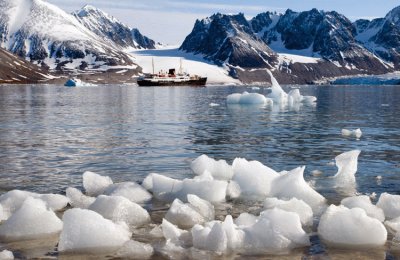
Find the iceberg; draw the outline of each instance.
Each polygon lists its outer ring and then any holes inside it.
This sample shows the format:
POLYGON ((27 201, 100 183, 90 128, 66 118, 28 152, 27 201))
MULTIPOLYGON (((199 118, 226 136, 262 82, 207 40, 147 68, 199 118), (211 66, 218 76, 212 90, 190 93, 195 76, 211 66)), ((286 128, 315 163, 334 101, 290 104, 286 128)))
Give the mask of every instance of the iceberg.
POLYGON ((47 208, 46 203, 39 199, 28 197, 23 203, 21 207, 12 214, 10 218, 0 225, 0 238, 4 241, 15 241, 39 239, 48 237, 61 232, 63 225, 62 221, 57 217, 55 213, 47 208))
POLYGON ((250 105, 265 105, 270 104, 272 105, 273 103, 271 99, 265 97, 264 95, 256 93, 249 93, 245 91, 242 94, 238 93, 232 94, 227 96, 227 104, 231 104, 250 105))
POLYGON ((355 130, 342 129, 341 133, 342 133, 343 136, 354 137, 358 139, 361 138, 362 134, 362 132, 360 128, 359 128, 355 130))
POLYGON ((359 247, 377 247, 382 246, 386 243, 387 237, 387 232, 383 224, 377 219, 369 217, 363 209, 359 208, 355 208, 349 209, 344 206, 339 206, 331 205, 321 217, 318 229, 318 233, 322 240, 329 245, 344 247, 354 246, 359 247))
POLYGON ((122 222, 121 224, 116 224, 109 220, 104 218, 99 214, 93 211, 85 209, 77 209, 71 209, 66 211, 63 217, 64 227, 61 233, 58 248, 58 252, 90 254, 95 254, 110 253, 120 249, 130 240, 132 234, 131 234, 127 225, 122 222))
POLYGON ((64 86, 69 87, 82 87, 97 86, 94 84, 84 82, 77 78, 70 78, 72 79, 68 79, 64 84, 64 86))

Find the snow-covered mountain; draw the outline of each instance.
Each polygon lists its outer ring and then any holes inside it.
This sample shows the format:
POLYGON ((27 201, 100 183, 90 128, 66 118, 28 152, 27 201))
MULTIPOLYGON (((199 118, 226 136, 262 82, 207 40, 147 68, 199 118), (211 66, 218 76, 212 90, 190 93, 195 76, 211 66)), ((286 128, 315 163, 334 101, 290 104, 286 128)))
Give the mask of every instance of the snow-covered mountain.
POLYGON ((272 68, 277 77, 283 82, 290 83, 308 83, 326 77, 359 74, 377 74, 389 72, 393 69, 378 56, 372 53, 356 40, 357 30, 354 24, 344 16, 336 12, 326 12, 314 9, 304 12, 295 12, 289 9, 283 14, 267 12, 259 14, 248 22, 242 14, 236 15, 227 15, 217 14, 205 19, 196 22, 192 32, 187 36, 180 49, 202 55, 218 64, 230 65, 235 68, 236 73, 250 81, 257 81, 268 78, 265 74, 265 68, 272 68), (247 69, 246 74, 242 71, 247 69))
POLYGON ((372 52, 379 56, 383 59, 387 61, 392 63, 396 69, 400 69, 400 6, 395 8, 388 13, 385 18, 378 18, 371 21, 367 20, 357 20, 354 24, 357 29, 357 34, 356 39, 372 52))
POLYGON ((138 29, 134 28, 130 28, 115 18, 106 13, 101 10, 94 7, 90 5, 86 5, 80 10, 73 13, 77 20, 88 29, 96 34, 102 38, 107 40, 113 44, 116 44, 124 48, 128 48, 131 47, 137 49, 155 49, 156 43, 152 40, 145 36, 140 33, 138 29))
POLYGON ((2 48, 0 48, 0 84, 5 83, 34 83, 43 82, 53 78, 40 68, 21 58, 9 52, 2 48))
POLYGON ((246 19, 243 14, 233 15, 218 14, 212 16, 202 20, 197 20, 191 33, 187 37, 179 49, 187 52, 191 52, 204 55, 206 59, 210 60, 220 65, 228 65, 231 69, 236 67, 245 68, 271 68, 277 64, 277 55, 259 38, 253 34, 250 24, 246 19))
POLYGON ((61 70, 68 69, 104 69, 110 66, 120 65, 127 66, 136 67, 130 56, 120 50, 117 45, 105 41, 100 37, 86 28, 73 16, 67 13, 55 6, 41 0, 0 0, 0 43, 2 47, 34 63, 48 68, 61 70))

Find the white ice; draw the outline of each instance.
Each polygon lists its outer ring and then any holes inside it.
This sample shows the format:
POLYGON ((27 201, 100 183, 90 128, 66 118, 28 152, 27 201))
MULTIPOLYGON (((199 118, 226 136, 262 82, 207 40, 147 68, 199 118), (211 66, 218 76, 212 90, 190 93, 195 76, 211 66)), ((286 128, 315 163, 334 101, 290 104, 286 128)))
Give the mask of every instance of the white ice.
POLYGON ((263 95, 262 94, 254 93, 243 92, 242 94, 238 93, 232 94, 227 96, 227 104, 233 104, 250 105, 254 105, 258 104, 263 105, 270 104, 272 105, 273 103, 271 99, 267 98, 263 95))
POLYGON ((249 227, 253 225, 258 221, 258 217, 252 214, 245 212, 243 212, 234 220, 235 224, 240 227, 249 227))
POLYGON ((251 226, 243 229, 245 233, 244 246, 245 252, 250 254, 273 253, 290 250, 294 248, 302 247, 310 245, 310 241, 308 236, 302 227, 299 215, 294 213, 275 208, 262 212, 257 222, 251 226))
POLYGON ((19 241, 44 238, 58 233, 63 229, 63 224, 53 211, 47 209, 46 203, 39 199, 35 199, 30 197, 25 200, 20 208, 12 214, 10 218, 0 225, 0 239, 7 241, 19 241))
POLYGON ((91 210, 79 209, 70 209, 65 212, 63 217, 64 227, 60 236, 60 240, 58 246, 58 251, 63 252, 93 254, 109 253, 120 249, 124 244, 130 240, 131 234, 128 227, 125 223, 117 224, 114 223, 110 220, 104 218, 99 214, 91 210))
POLYGON ((165 216, 165 219, 181 228, 187 229, 192 227, 196 224, 201 224, 205 222, 205 220, 203 216, 193 208, 190 204, 186 204, 181 201, 182 200, 176 199, 175 199, 171 205, 165 216))
POLYGON ((311 207, 303 201, 295 198, 293 198, 289 200, 280 200, 276 198, 267 198, 264 202, 264 209, 268 209, 277 208, 291 212, 297 213, 299 215, 302 225, 309 226, 313 224, 313 212, 311 207))
POLYGON ((354 137, 358 139, 361 138, 362 134, 361 128, 360 130, 359 128, 355 130, 342 129, 341 133, 342 133, 343 137, 344 136, 354 137))
POLYGON ((0 259, 3 260, 14 260, 14 256, 12 252, 7 250, 4 250, 0 252, 0 259))
POLYGON ((165 219, 164 218, 161 225, 163 234, 166 241, 171 243, 177 246, 183 246, 186 244, 190 243, 191 238, 189 232, 185 230, 179 228, 165 219))
POLYGON ((385 215, 386 219, 393 219, 399 217, 400 217, 400 195, 394 195, 387 193, 382 193, 376 205, 377 206, 383 210, 385 215))
POLYGON ((75 188, 71 187, 69 187, 68 189, 67 187, 66 194, 67 196, 70 201, 71 206, 75 208, 79 208, 86 209, 94 202, 96 198, 87 196, 85 195, 79 190, 75 188))
POLYGON ((88 171, 86 171, 83 175, 83 185, 87 195, 90 196, 97 196, 103 194, 104 192, 107 188, 108 187, 113 184, 113 182, 110 177, 106 176, 102 176, 92 172, 88 171))
POLYGON ((352 208, 359 208, 364 209, 369 217, 375 218, 382 222, 385 220, 385 216, 383 210, 380 208, 372 204, 370 197, 366 195, 361 195, 363 196, 358 196, 350 197, 346 198, 341 201, 341 205, 351 209, 352 208))
POLYGON ((272 181, 280 175, 270 168, 257 161, 248 161, 242 158, 236 158, 233 162, 232 166, 234 174, 233 179, 239 186, 241 193, 241 197, 248 198, 264 198, 270 193, 272 181))
POLYGON ((232 178, 233 174, 232 166, 231 166, 224 160, 216 160, 207 156, 208 155, 201 155, 193 161, 192 162, 190 166, 193 172, 198 175, 202 175, 206 170, 214 177, 212 178, 223 180, 229 180, 232 178))
POLYGON ((357 171, 358 161, 358 157, 361 152, 360 150, 354 150, 352 151, 346 152, 339 155, 335 158, 336 164, 338 171, 334 177, 335 179, 335 183, 336 187, 344 187, 344 188, 353 186, 356 184, 356 180, 355 175, 357 171))
POLYGON ((322 207, 324 207, 326 202, 325 198, 311 187, 304 179, 303 174, 306 167, 300 167, 291 171, 282 174, 273 181, 270 194, 272 197, 276 197, 280 199, 287 199, 296 198, 302 200, 306 203, 312 208, 314 213, 316 213, 320 211, 322 207))
POLYGON ((141 226, 150 222, 151 221, 149 213, 143 208, 139 205, 131 201, 124 197, 118 196, 109 196, 101 195, 90 205, 89 209, 94 211, 100 214, 105 218, 109 219, 116 223, 123 221, 129 226, 135 226, 133 227, 141 226))
POLYGON ((150 193, 144 188, 140 185, 136 183, 132 182, 122 182, 124 183, 119 183, 110 185, 104 192, 105 195, 114 196, 121 196, 126 198, 133 202, 138 203, 143 203, 149 201, 152 197, 150 193))
POLYGON ((386 243, 387 237, 387 232, 383 224, 377 219, 369 217, 363 209, 359 208, 348 209, 344 206, 339 206, 331 205, 321 217, 318 229, 318 234, 323 241, 329 245, 344 247, 356 246, 357 247, 375 247, 382 246, 386 243))
POLYGON ((384 222, 385 226, 387 226, 389 231, 395 235, 399 232, 400 232, 400 217, 396 217, 398 218, 391 219, 384 222))
POLYGON ((221 202, 225 201, 228 182, 219 180, 204 180, 188 179, 184 179, 182 185, 182 189, 180 192, 180 198, 185 198, 188 194, 192 194, 196 195, 201 198, 210 202, 221 202))
POLYGON ((117 258, 126 259, 148 259, 154 254, 154 250, 152 246, 151 245, 132 240, 130 240, 127 242, 117 251, 116 256, 117 258))

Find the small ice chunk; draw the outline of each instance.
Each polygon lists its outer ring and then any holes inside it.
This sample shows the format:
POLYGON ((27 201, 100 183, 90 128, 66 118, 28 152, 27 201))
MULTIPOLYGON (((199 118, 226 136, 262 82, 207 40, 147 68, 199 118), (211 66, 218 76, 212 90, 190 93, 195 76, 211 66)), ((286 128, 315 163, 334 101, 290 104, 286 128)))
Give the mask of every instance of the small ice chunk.
POLYGON ((221 180, 228 180, 232 179, 233 173, 232 166, 231 166, 224 160, 219 160, 217 161, 213 159, 208 157, 207 155, 202 155, 197 158, 191 163, 191 168, 194 173, 198 175, 202 175, 205 171, 208 171, 213 177, 213 178, 221 180))
POLYGON ((262 212, 257 222, 253 225, 244 229, 245 234, 244 245, 245 252, 253 254, 268 253, 272 253, 285 251, 300 247, 309 246, 310 242, 309 238, 305 231, 302 228, 300 217, 295 213, 286 211, 276 208, 262 212))
POLYGON ((219 104, 215 103, 210 103, 209 105, 210 107, 214 107, 221 106, 219 104))
POLYGON ((271 192, 271 196, 276 197, 280 199, 287 199, 296 198, 302 200, 307 204, 313 209, 314 213, 319 212, 322 206, 324 206, 326 201, 324 197, 309 186, 309 185, 304 179, 303 174, 306 167, 299 167, 287 173, 283 174, 274 180, 272 185, 271 192))
POLYGON ((241 213, 238 218, 235 219, 235 223, 237 226, 244 227, 249 227, 253 225, 257 222, 258 218, 258 217, 252 214, 250 214, 246 212, 242 213, 241 213))
POLYGON ((113 252, 121 248, 124 244, 130 240, 131 234, 127 225, 122 222, 121 224, 116 224, 109 220, 104 218, 99 214, 91 210, 79 209, 71 209, 66 211, 63 217, 64 227, 60 237, 58 248, 58 252, 82 253, 91 254, 108 253, 113 252))
POLYGON ((362 134, 361 128, 360 130, 359 128, 355 130, 342 129, 341 133, 342 133, 343 136, 354 137, 358 139, 361 138, 362 134))
POLYGON ((310 173, 315 177, 322 175, 323 172, 320 170, 314 170, 310 173))
POLYGON ((35 195, 35 198, 38 198, 44 201, 49 208, 54 211, 59 211, 63 209, 67 206, 70 201, 67 197, 62 195, 56 194, 43 194, 36 197, 35 195))
POLYGON ((109 219, 116 223, 123 221, 128 225, 137 227, 146 224, 150 222, 150 216, 148 212, 139 205, 131 201, 124 197, 118 196, 109 196, 101 195, 90 205, 89 209, 94 211, 100 214, 105 218, 109 219))
POLYGON ((163 220, 161 225, 164 237, 167 241, 172 243, 178 246, 182 246, 186 244, 190 238, 190 234, 188 231, 180 229, 176 226, 171 223, 168 220, 164 219, 163 220))
POLYGON ((201 224, 205 222, 205 220, 203 216, 194 209, 194 208, 187 204, 185 204, 181 201, 179 199, 175 199, 167 212, 165 216, 165 219, 181 228, 190 228, 194 226, 196 224, 201 224))
POLYGON ((67 196, 70 201, 71 206, 75 208, 79 208, 86 209, 95 201, 95 198, 84 195, 81 191, 75 188, 69 187, 68 189, 67 187, 66 194, 67 196))
POLYGON ((227 249, 228 239, 227 235, 224 230, 222 223, 218 222, 216 222, 212 227, 209 234, 208 235, 205 244, 205 250, 211 251, 220 254, 224 253, 227 249))
POLYGON ((331 205, 321 217, 318 229, 318 233, 322 240, 330 245, 348 247, 348 246, 371 247, 382 246, 386 243, 387 237, 387 232, 383 224, 377 219, 369 217, 363 209, 357 208, 348 209, 344 206, 339 206, 331 205))
POLYGON ((302 225, 309 226, 313 224, 313 212, 311 207, 303 201, 295 198, 293 198, 289 200, 280 200, 276 198, 267 198, 264 202, 264 209, 268 209, 277 208, 291 212, 297 213, 299 215, 302 225))
POLYGON ((104 192, 105 195, 114 196, 121 196, 126 198, 133 202, 138 203, 143 203, 149 201, 152 197, 150 193, 144 188, 140 185, 136 183, 132 182, 125 182, 123 183, 113 184, 108 187, 104 192))
POLYGON ((145 179, 143 180, 142 185, 145 189, 151 192, 153 191, 153 174, 156 174, 154 173, 149 173, 151 174, 147 175, 145 179))
POLYGON ((357 196, 346 198, 341 201, 341 205, 342 205, 350 209, 353 208, 359 208, 364 209, 369 217, 375 218, 382 222, 385 220, 385 216, 383 210, 380 208, 372 204, 371 200, 370 200, 369 196, 363 195, 361 196, 357 196))
POLYGON ((257 161, 248 161, 242 158, 236 158, 233 162, 232 166, 234 173, 233 179, 240 187, 241 193, 241 197, 248 198, 265 198, 270 192, 272 181, 280 175, 270 168, 257 161))
POLYGON ((124 244, 122 248, 117 251, 116 255, 118 258, 127 259, 148 259, 154 254, 154 250, 152 246, 148 244, 146 244, 132 240, 130 240, 124 244))
POLYGON ((273 75, 268 69, 267 71, 270 76, 272 85, 271 90, 272 90, 270 94, 267 96, 272 99, 273 99, 274 103, 282 104, 286 104, 287 103, 288 95, 281 87, 276 79, 273 75))
POLYGON ((211 181, 206 180, 184 179, 182 185, 182 190, 178 193, 180 193, 179 198, 186 198, 188 194, 192 194, 196 195, 201 198, 210 202, 221 202, 225 201, 228 182, 226 181, 215 180, 211 181))
POLYGON ((97 196, 103 194, 104 192, 107 188, 108 187, 113 184, 113 182, 110 177, 106 176, 102 176, 92 172, 88 171, 86 171, 83 175, 83 185, 85 189, 87 195, 96 197, 97 196))
POLYGON ((228 214, 222 224, 222 226, 227 238, 227 249, 230 251, 236 251, 240 250, 243 246, 244 239, 245 235, 244 231, 238 228, 234 222, 232 216, 228 214))
POLYGON ((0 259, 3 260, 14 260, 14 256, 12 252, 7 250, 4 250, 0 252, 0 259))
POLYGON ((63 224, 53 211, 47 209, 46 203, 39 199, 35 199, 29 196, 23 203, 21 207, 6 221, 0 226, 0 236, 2 240, 9 241, 15 241, 37 239, 44 238, 58 233, 63 229, 63 224))
POLYGON ((240 197, 241 193, 241 189, 238 183, 234 181, 229 181, 226 193, 227 193, 227 197, 231 199, 235 199, 240 197))
POLYGON ((389 228, 388 230, 395 235, 399 232, 400 232, 400 217, 397 217, 397 218, 386 221, 383 223, 389 228))
POLYGON ((193 247, 198 248, 196 249, 206 250, 206 244, 208 236, 211 230, 211 228, 209 227, 204 227, 200 225, 196 224, 191 230, 191 234, 193 239, 193 247))
POLYGON ((346 152, 339 155, 335 158, 336 164, 338 171, 335 176, 334 175, 336 187, 346 187, 350 186, 355 185, 356 181, 355 175, 357 171, 358 161, 358 157, 361 152, 360 150, 355 150, 347 152, 346 152))
POLYGON ((382 193, 376 205, 377 207, 381 208, 384 212, 386 219, 393 219, 399 217, 400 217, 400 195, 392 195, 388 193, 382 193))
POLYGON ((210 221, 214 220, 215 216, 215 210, 213 205, 209 202, 198 197, 198 196, 191 194, 190 193, 187 197, 188 201, 192 208, 193 208, 204 217, 205 221, 210 221))
POLYGON ((153 194, 156 198, 164 200, 172 200, 177 197, 177 192, 178 192, 182 189, 183 183, 181 180, 178 180, 161 175, 157 174, 153 174, 152 176, 153 190, 153 194))

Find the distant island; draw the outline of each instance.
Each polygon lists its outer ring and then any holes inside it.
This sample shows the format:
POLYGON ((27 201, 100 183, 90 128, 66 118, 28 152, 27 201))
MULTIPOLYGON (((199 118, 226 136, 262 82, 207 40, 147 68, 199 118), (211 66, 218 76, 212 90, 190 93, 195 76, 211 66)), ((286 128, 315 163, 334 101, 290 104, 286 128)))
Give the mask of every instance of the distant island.
MULTIPOLYGON (((218 13, 196 22, 193 29, 171 59, 173 65, 179 57, 196 57, 193 61, 224 70, 233 82, 270 84, 269 70, 282 84, 314 84, 326 81, 332 78, 356 75, 378 75, 398 71, 400 66, 400 7, 396 7, 385 16, 371 21, 362 19, 352 22, 344 16, 334 11, 327 12, 315 9, 302 12, 295 12, 289 9, 283 14, 264 12, 249 20, 242 14, 230 15, 218 13)), ((94 83, 134 83, 144 71, 143 65, 135 59, 138 50, 155 50, 151 53, 156 57, 163 49, 163 45, 141 34, 138 29, 128 27, 117 19, 94 7, 88 5, 70 14, 53 5, 41 0, 29 1, 29 6, 22 5, 20 1, 4 0, 0 10, 0 57, 3 62, 0 66, 0 83, 6 84, 23 83, 59 83, 72 76, 94 83)))

